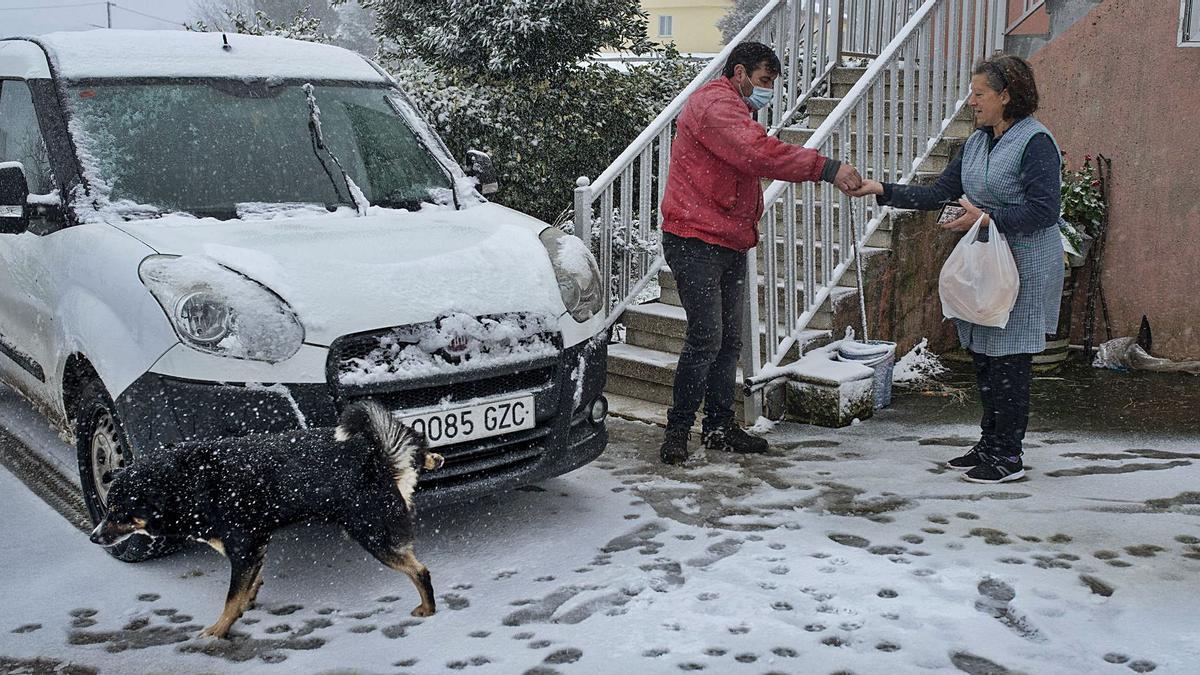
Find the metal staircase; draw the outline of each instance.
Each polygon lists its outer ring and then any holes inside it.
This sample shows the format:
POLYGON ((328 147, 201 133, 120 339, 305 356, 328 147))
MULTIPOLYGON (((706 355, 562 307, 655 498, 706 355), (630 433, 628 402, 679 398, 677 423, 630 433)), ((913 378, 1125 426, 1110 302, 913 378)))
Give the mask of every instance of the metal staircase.
MULTIPOLYGON (((771 45, 784 63, 773 105, 758 114, 769 133, 857 166, 864 176, 901 183, 931 178, 947 166, 954 139, 966 137, 974 129, 966 102, 971 64, 994 51, 1002 39, 1005 5, 999 0, 771 0, 732 42, 594 182, 580 177, 575 192, 575 223, 586 222, 589 213, 594 227, 576 229, 597 250, 600 269, 615 271, 607 303, 610 324, 623 324, 623 343, 610 345, 608 388, 614 412, 655 421, 663 421, 686 324, 672 277, 659 255, 640 253, 620 244, 637 238, 656 240, 661 219, 658 208, 666 182, 674 122, 691 92, 718 76, 732 46, 751 39, 771 45), (639 305, 634 300, 656 281, 661 291, 658 301, 639 305)), ((894 211, 865 199, 849 200, 828 184, 764 182, 765 212, 759 224, 760 244, 748 259, 749 298, 740 371, 748 386, 740 395, 742 418, 752 421, 763 413, 764 394, 776 384, 763 370, 792 361, 857 322, 859 297, 851 232, 857 232, 865 267, 888 264, 894 211)))

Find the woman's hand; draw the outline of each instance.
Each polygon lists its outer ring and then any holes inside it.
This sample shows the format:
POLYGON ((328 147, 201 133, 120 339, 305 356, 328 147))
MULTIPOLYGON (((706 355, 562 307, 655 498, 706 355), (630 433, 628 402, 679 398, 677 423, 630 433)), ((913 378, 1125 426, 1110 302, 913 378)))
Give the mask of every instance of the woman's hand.
POLYGON ((877 181, 868 179, 864 179, 861 184, 857 189, 846 191, 847 195, 853 197, 861 197, 871 195, 883 195, 883 185, 877 181))
POLYGON ((960 232, 965 232, 969 230, 980 217, 981 215, 985 218, 981 226, 986 228, 990 223, 990 218, 964 196, 959 201, 959 205, 963 207, 965 213, 958 218, 942 225, 943 229, 960 232))

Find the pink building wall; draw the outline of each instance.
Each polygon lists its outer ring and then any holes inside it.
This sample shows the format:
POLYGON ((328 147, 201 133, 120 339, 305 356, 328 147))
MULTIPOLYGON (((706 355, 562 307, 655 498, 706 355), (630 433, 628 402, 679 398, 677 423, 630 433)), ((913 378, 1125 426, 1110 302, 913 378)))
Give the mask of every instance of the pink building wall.
MULTIPOLYGON (((1071 166, 1077 169, 1085 154, 1103 154, 1113 161, 1112 205, 1102 276, 1115 336, 1136 335, 1141 316, 1148 315, 1153 329, 1155 354, 1171 358, 1200 358, 1200 85, 1200 48, 1177 47, 1178 2, 1148 3, 1143 0, 1106 0, 1031 57, 1042 103, 1036 116, 1047 125, 1067 153, 1071 166)), ((1077 342, 1081 333, 1082 306, 1076 307, 1073 333, 1077 342)), ((1102 322, 1096 321, 1098 341, 1103 340, 1102 322)))

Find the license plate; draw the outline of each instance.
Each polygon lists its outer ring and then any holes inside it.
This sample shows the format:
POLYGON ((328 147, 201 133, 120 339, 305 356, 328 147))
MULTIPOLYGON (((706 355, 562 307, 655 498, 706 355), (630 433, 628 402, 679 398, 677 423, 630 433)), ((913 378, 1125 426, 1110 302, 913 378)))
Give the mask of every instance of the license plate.
POLYGON ((535 427, 535 416, 534 397, 530 395, 522 397, 445 410, 421 413, 413 415, 397 415, 402 422, 423 434, 431 447, 450 445, 535 427))

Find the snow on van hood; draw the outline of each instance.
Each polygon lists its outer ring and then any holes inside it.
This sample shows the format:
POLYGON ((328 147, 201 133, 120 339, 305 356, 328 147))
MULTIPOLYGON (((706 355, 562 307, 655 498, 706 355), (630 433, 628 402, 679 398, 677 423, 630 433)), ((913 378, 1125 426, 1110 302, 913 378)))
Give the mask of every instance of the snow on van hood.
POLYGON ((305 217, 224 221, 173 216, 154 220, 113 224, 163 255, 204 255, 266 286, 290 304, 304 326, 308 343, 327 345, 340 335, 431 320, 451 311, 477 315, 524 311, 558 318, 565 310, 552 266, 537 233, 546 225, 533 218, 495 204, 483 204, 464 210, 437 209, 410 212, 373 207, 365 218, 339 213, 305 217))

